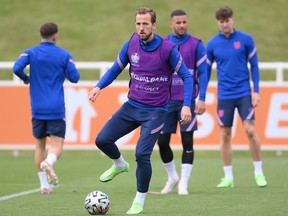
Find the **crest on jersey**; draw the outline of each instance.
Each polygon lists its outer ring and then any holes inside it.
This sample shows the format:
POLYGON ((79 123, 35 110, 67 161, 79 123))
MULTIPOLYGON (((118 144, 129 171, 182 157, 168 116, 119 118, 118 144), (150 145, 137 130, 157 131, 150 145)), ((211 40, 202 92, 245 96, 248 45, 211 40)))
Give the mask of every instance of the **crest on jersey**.
POLYGON ((138 53, 134 53, 131 55, 131 59, 132 63, 136 63, 135 64, 139 63, 140 57, 138 53))
POLYGON ((236 41, 235 43, 234 41, 234 47, 235 49, 239 49, 241 46, 241 45, 240 41, 236 41))
POLYGON ((218 110, 218 115, 221 119, 224 115, 224 110, 220 109, 222 110, 218 110))

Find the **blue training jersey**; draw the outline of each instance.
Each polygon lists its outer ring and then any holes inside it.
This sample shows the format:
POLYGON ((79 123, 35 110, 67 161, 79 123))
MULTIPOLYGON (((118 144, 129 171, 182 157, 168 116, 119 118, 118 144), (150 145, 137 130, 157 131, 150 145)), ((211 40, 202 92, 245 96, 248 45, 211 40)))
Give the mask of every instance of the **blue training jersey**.
POLYGON ((24 71, 26 66, 30 64, 30 84, 29 88, 30 92, 30 101, 32 112, 32 117, 38 119, 49 120, 65 119, 65 105, 63 85, 65 78, 74 83, 78 82, 80 78, 80 74, 76 68, 72 57, 70 53, 64 49, 57 46, 51 42, 43 42, 36 47, 25 50, 20 56, 13 66, 13 71, 20 79, 25 80, 28 78, 24 71))
MULTIPOLYGON (((191 99, 193 90, 189 86, 193 86, 193 81, 189 72, 185 64, 182 60, 182 58, 178 51, 177 47, 174 47, 170 53, 169 62, 171 66, 171 70, 177 70, 179 75, 184 81, 184 100, 183 105, 191 107, 191 99)), ((114 81, 117 77, 124 69, 129 62, 129 56, 128 58, 127 53, 129 42, 130 41, 126 41, 122 47, 117 57, 117 58, 112 66, 104 75, 99 81, 96 86, 102 89, 106 87, 114 81)), ((152 52, 158 48, 161 44, 163 39, 158 35, 154 33, 154 38, 150 41, 146 43, 139 39, 141 47, 146 51, 152 52)), ((162 109, 167 110, 167 105, 160 107, 150 107, 136 102, 131 100, 127 101, 134 106, 145 109, 162 109)))
POLYGON ((253 38, 248 34, 238 31, 234 29, 234 32, 227 38, 220 32, 215 36, 209 40, 206 46, 208 75, 210 79, 212 65, 215 60, 217 64, 218 94, 218 99, 233 99, 251 95, 250 78, 250 73, 248 67, 248 62, 250 63, 251 69, 251 74, 254 88, 254 92, 259 93, 259 83, 260 77, 259 72, 257 52, 255 44, 253 38))

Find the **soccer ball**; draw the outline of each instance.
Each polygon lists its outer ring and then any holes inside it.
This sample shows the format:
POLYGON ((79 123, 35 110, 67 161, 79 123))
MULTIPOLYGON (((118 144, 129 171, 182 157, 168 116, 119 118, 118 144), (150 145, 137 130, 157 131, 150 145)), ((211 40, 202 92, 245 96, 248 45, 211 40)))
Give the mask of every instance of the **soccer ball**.
POLYGON ((86 196, 84 206, 87 211, 90 215, 102 215, 106 214, 109 209, 110 205, 110 201, 108 195, 101 191, 96 190, 91 192, 86 196))

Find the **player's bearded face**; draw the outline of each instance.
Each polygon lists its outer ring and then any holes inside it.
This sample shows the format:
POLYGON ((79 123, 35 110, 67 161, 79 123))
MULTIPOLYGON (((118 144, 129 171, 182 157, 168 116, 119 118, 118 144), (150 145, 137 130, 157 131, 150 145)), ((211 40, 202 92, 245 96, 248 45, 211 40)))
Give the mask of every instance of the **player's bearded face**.
POLYGON ((141 32, 139 34, 140 39, 145 42, 148 41, 152 34, 152 32, 149 33, 141 32))
POLYGON ((182 15, 184 16, 175 16, 172 18, 171 18, 170 22, 170 26, 174 34, 178 36, 178 37, 182 36, 186 34, 188 29, 188 19, 186 15, 182 15))
POLYGON ((153 32, 156 26, 156 23, 153 24, 151 21, 151 19, 150 14, 139 14, 137 15, 136 16, 136 29, 139 36, 141 40, 145 42, 150 41, 153 37, 153 32))

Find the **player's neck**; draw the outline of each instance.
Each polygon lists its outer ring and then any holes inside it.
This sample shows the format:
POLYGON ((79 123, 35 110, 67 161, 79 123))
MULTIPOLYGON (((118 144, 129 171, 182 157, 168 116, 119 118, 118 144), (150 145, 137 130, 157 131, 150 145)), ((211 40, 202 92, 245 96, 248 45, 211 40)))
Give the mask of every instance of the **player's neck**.
POLYGON ((223 35, 227 38, 229 38, 232 33, 233 35, 234 31, 235 30, 232 30, 228 32, 222 32, 223 35))

